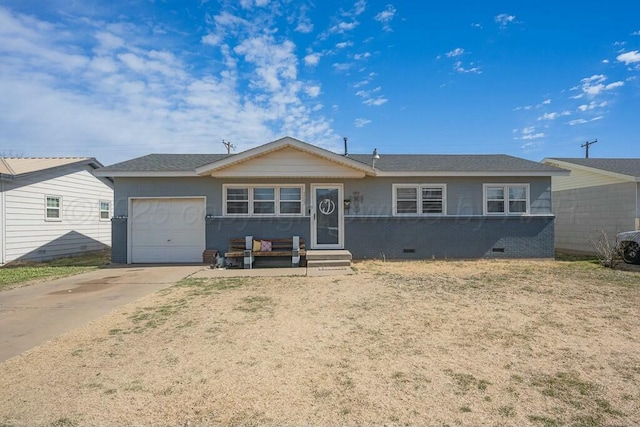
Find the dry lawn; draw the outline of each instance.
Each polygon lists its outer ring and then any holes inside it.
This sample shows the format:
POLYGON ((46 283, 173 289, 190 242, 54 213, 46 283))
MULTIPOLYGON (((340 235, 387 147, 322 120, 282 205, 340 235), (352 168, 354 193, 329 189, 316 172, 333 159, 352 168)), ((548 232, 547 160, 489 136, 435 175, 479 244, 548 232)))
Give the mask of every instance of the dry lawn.
POLYGON ((540 261, 406 262, 388 263, 372 262, 356 263, 357 275, 336 277, 189 279, 0 365, 0 426, 57 426, 344 425, 520 425, 543 426, 576 425, 640 425, 640 273, 607 270, 590 263, 540 261))

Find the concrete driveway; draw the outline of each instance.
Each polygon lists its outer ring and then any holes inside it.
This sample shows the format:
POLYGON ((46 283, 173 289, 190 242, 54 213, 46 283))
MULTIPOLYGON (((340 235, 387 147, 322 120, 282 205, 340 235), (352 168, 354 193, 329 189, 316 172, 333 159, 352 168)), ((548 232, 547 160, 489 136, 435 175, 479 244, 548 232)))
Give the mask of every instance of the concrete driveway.
POLYGON ((104 315, 118 307, 169 286, 205 268, 205 266, 134 266, 112 267, 30 286, 0 292, 0 363, 23 352, 104 315))

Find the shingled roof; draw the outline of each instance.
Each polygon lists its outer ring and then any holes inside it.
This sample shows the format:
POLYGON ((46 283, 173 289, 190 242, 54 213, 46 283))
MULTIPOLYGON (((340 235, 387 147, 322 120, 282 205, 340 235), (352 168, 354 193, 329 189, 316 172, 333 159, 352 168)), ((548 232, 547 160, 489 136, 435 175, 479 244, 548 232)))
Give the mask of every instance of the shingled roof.
POLYGON ((631 176, 636 178, 640 178, 640 158, 549 158, 544 160, 551 162, 555 160, 568 163, 615 173, 631 176))
MULTIPOLYGON (((540 173, 561 171, 558 168, 548 165, 507 155, 426 155, 404 154, 382 154, 376 162, 376 169, 383 172, 508 172, 518 173, 529 172, 540 173)), ((109 166, 101 169, 102 175, 106 172, 192 172, 197 168, 238 154, 151 154, 109 166)), ((372 156, 368 154, 350 154, 348 158, 372 166, 372 156)))
MULTIPOLYGON (((558 172, 559 169, 549 165, 507 155, 427 155, 405 154, 381 154, 375 165, 378 170, 392 172, 512 172, 558 172)), ((349 155, 349 156, 368 165, 372 165, 372 155, 349 155)))
POLYGON ((108 166, 101 169, 102 172, 193 172, 197 168, 204 165, 218 161, 231 156, 227 154, 152 154, 108 166))

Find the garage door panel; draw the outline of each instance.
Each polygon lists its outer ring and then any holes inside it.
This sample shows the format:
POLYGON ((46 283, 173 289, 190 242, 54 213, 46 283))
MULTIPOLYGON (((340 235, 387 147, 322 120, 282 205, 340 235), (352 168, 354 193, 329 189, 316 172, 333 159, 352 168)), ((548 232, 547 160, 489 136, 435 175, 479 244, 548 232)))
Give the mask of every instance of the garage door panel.
POLYGON ((202 252, 205 247, 205 204, 204 199, 178 199, 132 199, 131 250, 131 262, 140 263, 202 262, 202 252))

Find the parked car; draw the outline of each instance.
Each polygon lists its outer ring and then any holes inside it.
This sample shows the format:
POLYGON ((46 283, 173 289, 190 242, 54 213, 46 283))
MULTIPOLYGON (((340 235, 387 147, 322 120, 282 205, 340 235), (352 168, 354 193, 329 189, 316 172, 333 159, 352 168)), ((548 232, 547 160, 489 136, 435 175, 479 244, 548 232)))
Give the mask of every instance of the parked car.
POLYGON ((630 231, 617 234, 618 249, 624 261, 630 264, 640 264, 640 231, 630 231))

